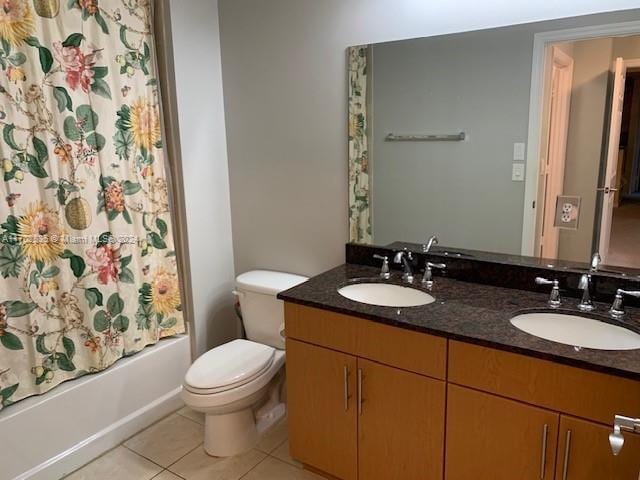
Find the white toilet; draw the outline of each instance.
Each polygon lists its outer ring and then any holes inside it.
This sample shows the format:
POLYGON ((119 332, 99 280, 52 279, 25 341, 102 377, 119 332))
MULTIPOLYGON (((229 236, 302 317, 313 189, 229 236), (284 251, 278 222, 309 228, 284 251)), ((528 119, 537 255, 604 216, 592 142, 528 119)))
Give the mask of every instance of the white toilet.
POLYGON ((183 384, 182 397, 187 406, 206 415, 204 448, 209 455, 224 457, 232 456, 249 450, 257 444, 262 434, 285 415, 286 409, 281 393, 284 382, 285 346, 283 333, 284 329, 284 313, 283 302, 275 298, 278 293, 306 281, 307 277, 281 272, 257 270, 244 273, 236 278, 236 294, 239 299, 247 340, 241 339, 232 341, 211 350, 199 357, 188 370, 183 384))

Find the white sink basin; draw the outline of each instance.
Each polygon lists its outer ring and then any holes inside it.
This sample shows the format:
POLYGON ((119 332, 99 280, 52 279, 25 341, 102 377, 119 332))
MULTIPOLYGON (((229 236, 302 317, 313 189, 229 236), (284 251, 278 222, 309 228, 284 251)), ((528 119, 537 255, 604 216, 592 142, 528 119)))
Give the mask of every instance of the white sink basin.
POLYGON ((529 334, 552 341, 572 346, 604 350, 631 350, 640 348, 640 335, 625 328, 585 317, 554 313, 531 313, 515 316, 510 321, 515 327, 529 334))
POLYGON ((338 293, 347 298, 362 303, 380 306, 401 307, 409 307, 425 305, 435 302, 435 298, 428 294, 418 289, 383 283, 359 283, 346 286, 339 289, 338 293))

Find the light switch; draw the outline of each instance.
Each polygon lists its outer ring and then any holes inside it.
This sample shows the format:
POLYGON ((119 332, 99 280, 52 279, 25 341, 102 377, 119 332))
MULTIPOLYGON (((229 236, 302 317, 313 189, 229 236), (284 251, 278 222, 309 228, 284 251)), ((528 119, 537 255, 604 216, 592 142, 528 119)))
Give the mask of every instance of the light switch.
POLYGON ((525 164, 523 163, 513 163, 512 168, 512 181, 524 181, 525 177, 525 164))
POLYGON ((518 142, 513 144, 513 160, 520 161, 524 161, 525 159, 525 143, 518 142))

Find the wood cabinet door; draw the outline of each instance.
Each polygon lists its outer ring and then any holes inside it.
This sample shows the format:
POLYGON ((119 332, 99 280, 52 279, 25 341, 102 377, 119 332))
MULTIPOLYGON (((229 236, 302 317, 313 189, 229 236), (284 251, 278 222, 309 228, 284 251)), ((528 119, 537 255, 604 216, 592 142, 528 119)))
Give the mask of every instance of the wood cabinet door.
POLYGON ((553 480, 554 474, 559 418, 558 414, 546 410, 488 394, 450 384, 448 388, 445 478, 449 480, 553 480))
POLYGON ((356 373, 357 363, 355 357, 324 348, 311 345, 291 339, 286 339, 287 369, 288 419, 290 450, 292 457, 306 464, 343 480, 357 480, 357 426, 356 403, 356 373))
POLYGON ((441 480, 443 473, 444 445, 445 383, 441 381, 358 358, 358 371, 361 378, 360 397, 362 402, 358 422, 358 466, 360 479, 373 480, 441 480))
POLYGON ((638 480, 640 473, 640 436, 624 432, 625 444, 619 456, 613 456, 608 438, 613 428, 566 416, 561 416, 558 453, 557 457, 556 480, 638 480))

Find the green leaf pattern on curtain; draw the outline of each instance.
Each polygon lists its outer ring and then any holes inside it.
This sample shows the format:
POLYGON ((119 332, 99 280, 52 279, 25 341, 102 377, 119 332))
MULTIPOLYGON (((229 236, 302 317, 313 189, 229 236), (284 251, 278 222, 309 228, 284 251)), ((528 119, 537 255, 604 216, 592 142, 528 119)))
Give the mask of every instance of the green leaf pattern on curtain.
POLYGON ((372 239, 370 204, 370 187, 368 137, 367 86, 368 46, 357 46, 348 48, 349 76, 348 114, 349 180, 349 237, 351 242, 370 243, 372 239))
POLYGON ((4 0, 0 12, 0 154, 3 178, 0 206, 0 408, 31 395, 40 394, 66 380, 105 369, 123 356, 133 354, 164 337, 185 332, 174 250, 161 131, 159 96, 151 27, 151 4, 149 0, 4 0))

